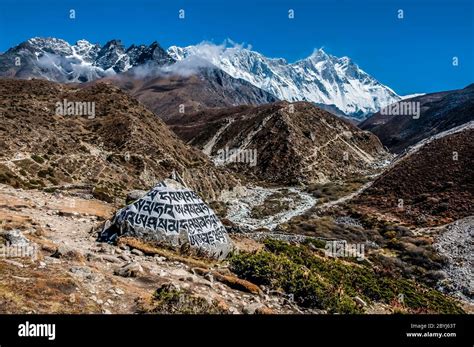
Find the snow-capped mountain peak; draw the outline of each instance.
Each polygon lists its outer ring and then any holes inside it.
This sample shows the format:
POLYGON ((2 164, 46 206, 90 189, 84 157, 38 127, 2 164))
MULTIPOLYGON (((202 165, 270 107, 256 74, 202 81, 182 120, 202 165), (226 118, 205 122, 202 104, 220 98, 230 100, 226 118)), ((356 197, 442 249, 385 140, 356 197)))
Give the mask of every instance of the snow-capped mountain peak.
POLYGON ((46 38, 36 37, 28 40, 0 55, 0 75, 14 76, 21 78, 42 78, 62 82, 86 82, 110 75, 124 72, 136 66, 149 63, 158 66, 173 64, 174 60, 155 42, 148 46, 144 45, 132 46, 126 49, 120 40, 110 40, 103 46, 95 44, 83 39, 79 40, 73 45, 61 39, 48 37, 46 38), (21 65, 14 64, 16 57, 21 59, 21 65))
POLYGON ((193 61, 186 60, 186 64, 175 64, 171 70, 179 70, 180 66, 193 67, 198 60, 200 64, 211 64, 234 78, 242 79, 282 100, 293 101, 309 101, 338 114, 359 118, 364 118, 367 114, 375 112, 387 105, 399 101, 400 97, 392 90, 375 79, 364 71, 348 57, 335 57, 321 48, 315 50, 309 57, 290 63, 282 58, 270 58, 248 47, 237 45, 231 42, 221 45, 206 43, 185 47, 172 46, 166 51, 156 42, 146 45, 132 45, 126 48, 120 40, 111 40, 102 46, 85 40, 79 40, 73 45, 61 39, 35 37, 12 48, 0 56, 0 76, 26 78, 43 78, 60 82, 84 82, 114 74, 122 73, 138 66, 145 65, 162 68, 191 57, 193 61), (14 62, 18 56, 23 62, 18 67, 14 62))
POLYGON ((63 55, 68 55, 72 53, 71 46, 69 43, 61 39, 55 38, 46 38, 36 37, 28 40, 27 39, 27 43, 34 49, 38 52, 42 52, 63 55))
POLYGON ((316 50, 308 57, 289 64, 282 58, 268 58, 257 52, 238 46, 227 47, 223 45, 219 46, 207 43, 203 43, 195 46, 181 47, 173 46, 168 49, 168 54, 176 60, 183 60, 190 56, 199 56, 225 71, 233 77, 243 79, 283 100, 294 101, 309 101, 317 104, 336 107, 340 112, 358 118, 362 118, 368 114, 378 111, 382 107, 400 100, 399 96, 390 88, 380 83, 361 69, 347 56, 339 58, 327 53, 321 48, 316 50))

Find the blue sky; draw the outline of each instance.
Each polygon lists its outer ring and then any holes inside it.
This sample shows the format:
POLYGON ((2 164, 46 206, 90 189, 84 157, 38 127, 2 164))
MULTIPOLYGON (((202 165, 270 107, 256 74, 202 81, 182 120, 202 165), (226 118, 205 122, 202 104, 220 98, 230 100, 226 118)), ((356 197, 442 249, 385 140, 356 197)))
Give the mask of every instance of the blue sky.
POLYGON ((120 39, 127 45, 134 43, 150 43, 156 39, 162 46, 195 44, 204 40, 220 43, 229 38, 236 42, 251 44, 253 49, 271 57, 282 57, 291 62, 309 56, 315 48, 323 47, 327 52, 337 56, 349 56, 364 70, 402 95, 417 92, 430 92, 460 88, 474 82, 474 2, 470 0, 237 0, 113 0, 94 1, 60 0, 0 0, 0 52, 31 37, 38 36, 52 36, 62 38, 72 43, 81 38, 102 44, 113 38, 120 39), (76 9, 76 20, 69 19, 69 9, 76 9), (186 18, 182 20, 178 18, 178 9, 184 9, 186 18), (288 19, 288 9, 295 9, 295 19, 288 19), (455 55, 459 58, 459 66, 453 67, 452 60, 455 55), (397 19, 397 12, 401 8, 404 12, 404 19, 397 19))

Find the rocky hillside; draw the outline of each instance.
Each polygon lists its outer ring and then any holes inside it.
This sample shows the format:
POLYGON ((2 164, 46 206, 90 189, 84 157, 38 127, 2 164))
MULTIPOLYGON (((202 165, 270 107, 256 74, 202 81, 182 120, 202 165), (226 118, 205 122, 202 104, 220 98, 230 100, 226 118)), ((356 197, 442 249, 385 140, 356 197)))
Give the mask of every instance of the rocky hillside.
POLYGON ((440 137, 424 144, 410 152, 395 163, 393 167, 376 180, 373 185, 362 193, 355 202, 361 206, 366 206, 373 210, 390 215, 404 222, 414 225, 439 225, 448 223, 458 219, 472 215, 474 211, 474 178, 472 169, 474 165, 474 146, 472 142, 474 131, 473 127, 468 127, 463 130, 440 137))
POLYGON ((420 107, 420 114, 414 117, 409 115, 382 115, 380 112, 376 113, 359 125, 360 128, 371 131, 379 137, 382 143, 395 153, 399 153, 423 139, 463 124, 468 122, 474 120, 474 83, 463 89, 445 92, 427 94, 409 99, 402 100, 398 104, 409 102, 419 103, 420 107))
POLYGON ((76 189, 91 193, 96 197, 110 201, 133 188, 148 188, 169 175, 174 170, 180 173, 188 185, 207 198, 215 197, 221 190, 234 187, 238 182, 222 168, 216 169, 211 161, 199 151, 186 145, 159 119, 138 102, 113 85, 99 84, 82 88, 38 80, 0 80, 0 182, 23 188, 76 189), (87 102, 91 109, 94 104, 94 117, 87 115, 70 115, 58 113, 57 102, 63 105, 65 100, 69 102, 87 102))
POLYGON ((343 120, 307 102, 298 102, 291 104, 286 101, 256 107, 246 106, 183 115, 169 120, 168 124, 184 140, 201 149, 213 158, 216 163, 223 164, 255 178, 281 184, 295 184, 301 182, 322 182, 364 172, 368 172, 375 167, 380 159, 386 154, 377 138, 368 132, 363 131, 343 120), (245 159, 246 154, 255 159, 254 163, 238 159, 245 159), (232 155, 228 150, 234 150, 241 154, 232 155))
POLYGON ((257 105, 277 101, 276 97, 269 93, 264 91, 241 79, 234 78, 223 71, 212 67, 203 67, 183 73, 183 69, 177 68, 170 71, 157 74, 155 70, 154 77, 143 77, 137 71, 119 75, 101 80, 118 86, 145 105, 162 119, 166 120, 183 113, 190 113, 207 109, 243 105, 257 105))

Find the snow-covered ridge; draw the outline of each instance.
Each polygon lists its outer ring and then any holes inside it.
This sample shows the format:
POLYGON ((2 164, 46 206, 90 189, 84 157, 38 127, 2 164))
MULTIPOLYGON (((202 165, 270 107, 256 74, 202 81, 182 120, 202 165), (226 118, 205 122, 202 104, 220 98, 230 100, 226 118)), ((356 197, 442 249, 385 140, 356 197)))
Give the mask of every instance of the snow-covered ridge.
POLYGON ((136 66, 147 64, 153 64, 157 66, 161 66, 174 63, 173 59, 155 42, 149 45, 133 45, 127 48, 123 46, 120 40, 111 40, 104 45, 94 44, 86 40, 79 40, 73 45, 61 39, 50 37, 46 38, 36 37, 28 40, 0 55, 0 70, 8 71, 11 66, 13 58, 20 57, 24 65, 26 65, 28 70, 18 77, 27 78, 37 77, 60 82, 88 82, 106 76, 124 72, 136 66))
POLYGON ((233 77, 243 79, 283 100, 292 101, 308 101, 320 104, 333 105, 345 114, 361 118, 401 99, 393 90, 379 82, 361 69, 347 57, 339 58, 326 53, 323 49, 316 50, 309 57, 292 63, 280 58, 268 58, 259 53, 240 46, 235 46, 228 47, 224 45, 219 46, 208 43, 204 43, 194 46, 183 47, 171 46, 168 50, 168 54, 176 60, 182 60, 192 56, 198 56, 208 61, 226 72, 233 77))
POLYGON ((156 41, 149 45, 132 45, 126 48, 120 40, 112 40, 103 45, 90 43, 86 40, 79 40, 73 45, 61 39, 36 37, 28 40, 0 55, 0 71, 10 76, 12 70, 17 72, 19 78, 29 78, 38 77, 60 82, 88 82, 105 76, 122 73, 143 65, 162 68, 167 67, 174 71, 205 63, 220 69, 232 77, 242 79, 282 100, 293 101, 308 101, 322 106, 326 105, 333 112, 359 119, 401 99, 392 89, 380 83, 361 69, 348 57, 339 58, 326 53, 323 49, 316 50, 307 58, 291 63, 281 58, 269 58, 253 50, 233 44, 231 46, 203 43, 185 48, 173 46, 165 52, 156 41), (18 55, 22 60, 22 69, 12 65, 18 55))
POLYGON ((425 95, 427 93, 413 93, 415 94, 410 94, 402 96, 401 97, 402 100, 414 98, 416 97, 425 95))

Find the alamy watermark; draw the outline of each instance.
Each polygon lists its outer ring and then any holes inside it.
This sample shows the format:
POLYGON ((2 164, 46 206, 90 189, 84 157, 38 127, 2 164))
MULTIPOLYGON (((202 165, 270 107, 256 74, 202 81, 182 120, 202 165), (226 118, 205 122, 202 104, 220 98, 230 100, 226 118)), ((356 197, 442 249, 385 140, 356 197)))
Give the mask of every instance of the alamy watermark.
POLYGON ((412 101, 401 101, 384 107, 380 109, 380 114, 384 115, 393 116, 410 116, 414 119, 419 119, 420 115, 420 111, 421 107, 420 102, 412 101))
POLYGON ((327 241, 325 247, 325 255, 329 257, 346 257, 357 258, 357 260, 365 260, 365 245, 362 243, 350 244, 345 241, 341 240, 342 241, 327 241))
POLYGON ((96 114, 95 109, 95 102, 83 101, 68 101, 66 98, 62 101, 58 101, 55 106, 57 111, 55 111, 56 115, 67 116, 87 116, 89 120, 95 118, 96 114))
POLYGON ((257 149, 238 149, 240 148, 233 149, 229 149, 227 146, 223 149, 219 149, 216 156, 214 157, 216 165, 225 165, 229 163, 245 163, 250 165, 248 166, 254 167, 257 163, 257 149))
POLYGON ((0 258, 31 258, 32 261, 35 261, 37 259, 38 251, 36 244, 12 244, 8 242, 4 245, 0 246, 0 258))

